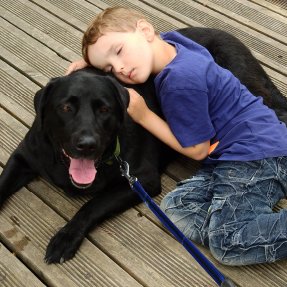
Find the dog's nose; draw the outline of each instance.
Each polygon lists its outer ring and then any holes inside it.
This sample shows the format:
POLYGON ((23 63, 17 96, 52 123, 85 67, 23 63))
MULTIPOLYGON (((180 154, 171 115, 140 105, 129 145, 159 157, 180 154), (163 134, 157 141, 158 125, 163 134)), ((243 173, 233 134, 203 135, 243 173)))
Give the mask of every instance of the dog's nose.
POLYGON ((96 141, 93 137, 89 136, 84 136, 86 137, 81 137, 78 141, 76 145, 77 150, 81 151, 90 152, 95 151, 96 147, 96 141))

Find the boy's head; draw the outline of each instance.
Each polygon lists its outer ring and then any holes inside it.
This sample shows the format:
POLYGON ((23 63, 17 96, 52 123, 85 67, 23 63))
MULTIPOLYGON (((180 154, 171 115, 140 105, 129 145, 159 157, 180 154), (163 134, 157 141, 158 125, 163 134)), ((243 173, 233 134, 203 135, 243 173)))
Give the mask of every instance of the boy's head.
POLYGON ((82 42, 82 51, 84 59, 86 62, 98 68, 108 72, 113 72, 117 78, 126 83, 137 83, 144 82, 151 72, 151 67, 153 60, 152 49, 150 45, 154 38, 158 36, 152 25, 148 21, 145 16, 135 10, 121 7, 109 8, 98 14, 84 34, 82 42))
POLYGON ((111 8, 108 8, 98 14, 91 24, 88 27, 83 37, 82 42, 82 51, 84 59, 89 64, 89 59, 87 53, 87 49, 89 45, 93 44, 103 35, 108 32, 131 32, 135 31, 137 26, 137 22, 142 19, 148 21, 144 15, 135 10, 127 8, 121 7, 115 7, 111 8))

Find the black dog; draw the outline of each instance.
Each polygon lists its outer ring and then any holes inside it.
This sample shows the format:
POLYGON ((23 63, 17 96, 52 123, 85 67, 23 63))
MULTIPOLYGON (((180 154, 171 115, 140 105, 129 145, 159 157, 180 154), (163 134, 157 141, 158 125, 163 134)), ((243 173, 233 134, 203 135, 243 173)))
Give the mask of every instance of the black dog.
MULTIPOLYGON (((115 155, 120 153, 121 158, 127 161, 130 165, 131 171, 140 181, 152 197, 160 193, 160 172, 164 165, 170 158, 170 153, 163 153, 164 149, 160 142, 132 121, 126 113, 129 98, 126 90, 116 81, 111 77, 91 68, 78 71, 68 76, 52 79, 47 86, 36 94, 35 101, 36 118, 31 128, 22 142, 11 156, 0 178, 0 205, 12 194, 39 175, 45 178, 69 194, 92 193, 93 197, 76 214, 51 240, 47 248, 45 259, 47 263, 62 262, 73 257, 85 236, 95 225, 112 216, 127 209, 141 201, 130 188, 126 180, 121 175, 115 155)), ((268 105, 275 110, 281 120, 286 121, 286 100, 280 93, 247 48, 235 38, 222 31, 200 28, 181 29, 180 32, 207 47, 217 62, 224 67, 230 69, 255 95, 262 96, 268 105)), ((145 84, 133 86, 139 93, 143 95, 149 107, 155 112, 160 114, 154 91, 152 77, 145 84)))

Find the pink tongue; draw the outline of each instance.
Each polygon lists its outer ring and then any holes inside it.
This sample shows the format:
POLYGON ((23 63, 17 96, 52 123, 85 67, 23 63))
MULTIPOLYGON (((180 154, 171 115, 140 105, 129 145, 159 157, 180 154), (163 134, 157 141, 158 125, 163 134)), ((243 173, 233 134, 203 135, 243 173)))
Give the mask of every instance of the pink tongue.
POLYGON ((70 163, 69 172, 75 182, 81 184, 90 184, 95 178, 97 171, 94 165, 94 161, 93 160, 81 159, 76 159, 70 158, 71 162, 70 163))

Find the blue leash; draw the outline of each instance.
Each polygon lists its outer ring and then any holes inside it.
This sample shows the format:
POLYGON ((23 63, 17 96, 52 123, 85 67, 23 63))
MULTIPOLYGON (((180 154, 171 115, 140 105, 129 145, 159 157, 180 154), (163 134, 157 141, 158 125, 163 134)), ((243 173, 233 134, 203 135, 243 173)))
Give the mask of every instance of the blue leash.
POLYGON ((225 287, 237 287, 230 279, 226 277, 210 262, 190 240, 180 231, 166 215, 158 206, 146 192, 136 177, 129 175, 129 166, 127 162, 122 160, 120 157, 116 157, 119 162, 122 175, 128 180, 131 187, 133 191, 134 191, 139 195, 143 202, 145 202, 149 208, 161 222, 173 235, 193 257, 212 278, 216 282, 218 286, 225 287))

